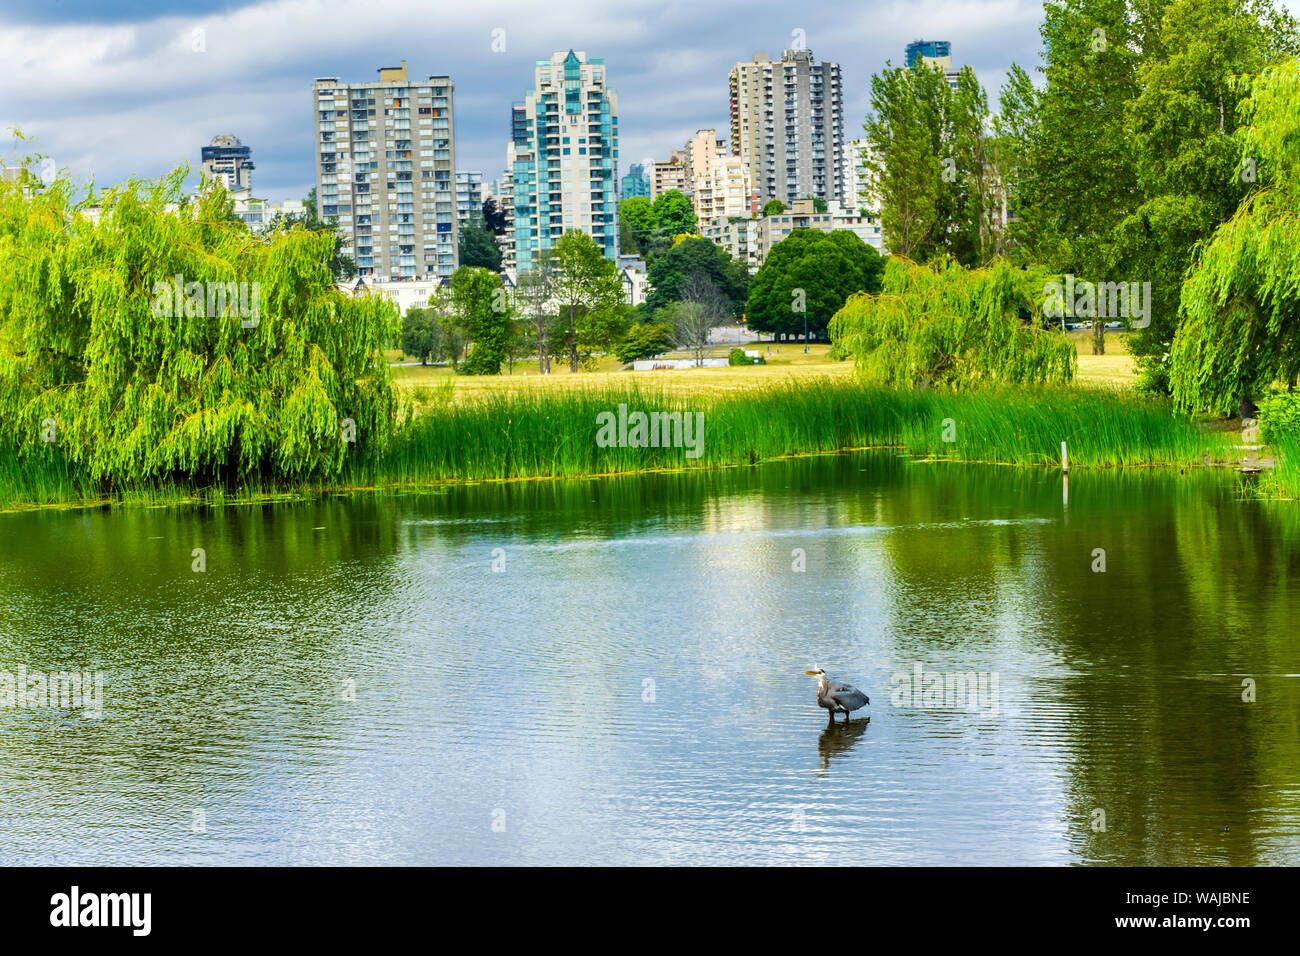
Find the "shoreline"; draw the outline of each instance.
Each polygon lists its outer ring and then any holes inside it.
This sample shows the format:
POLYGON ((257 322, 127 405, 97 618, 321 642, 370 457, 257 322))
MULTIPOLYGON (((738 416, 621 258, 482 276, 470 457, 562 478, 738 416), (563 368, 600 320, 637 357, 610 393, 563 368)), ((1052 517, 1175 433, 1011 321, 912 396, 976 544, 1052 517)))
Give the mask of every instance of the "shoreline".
MULTIPOLYGON (((470 484, 549 480, 577 480, 722 469, 785 459, 892 449, 917 461, 1061 469, 1060 443, 1068 442, 1070 467, 1074 470, 1243 468, 1233 431, 1197 423, 1174 412, 1168 403, 1129 393, 1068 387, 1006 388, 966 392, 890 390, 850 381, 814 385, 792 381, 720 395, 681 395, 632 383, 560 390, 491 392, 470 403, 440 402, 401 422, 384 451, 367 455, 365 447, 334 476, 300 481, 255 476, 237 486, 199 486, 180 479, 143 480, 103 494, 81 494, 91 482, 63 458, 23 462, 12 450, 0 454, 0 513, 53 509, 246 505, 310 500, 328 495, 387 492, 470 484), (621 405, 667 416, 697 415, 704 424, 695 458, 680 440, 659 445, 600 442, 598 423, 621 405)), ((1270 492, 1293 492, 1282 468, 1268 470, 1270 492)), ((1250 470, 1259 473, 1262 456, 1253 456, 1250 470)))
MULTIPOLYGON (((165 500, 153 502, 129 492, 92 499, 74 499, 45 503, 23 502, 0 507, 0 515, 50 511, 138 509, 151 510, 192 507, 242 507, 310 502, 329 497, 415 493, 451 487, 570 481, 590 481, 612 478, 637 478, 646 476, 710 472, 757 467, 775 462, 870 452, 896 451, 916 464, 929 464, 1059 470, 1059 465, 911 455, 900 445, 870 445, 790 453, 750 462, 737 462, 676 467, 655 467, 586 474, 544 474, 501 477, 447 477, 420 481, 331 485, 307 490, 228 495, 223 492, 214 496, 202 494, 202 489, 189 489, 175 497, 160 493, 165 500)), ((1137 463, 1114 465, 1073 466, 1084 472, 1163 471, 1233 471, 1242 476, 1259 474, 1258 470, 1244 470, 1228 461, 1209 464, 1137 463)), ((1298 499, 1280 496, 1266 496, 1260 500, 1285 501, 1298 499)))

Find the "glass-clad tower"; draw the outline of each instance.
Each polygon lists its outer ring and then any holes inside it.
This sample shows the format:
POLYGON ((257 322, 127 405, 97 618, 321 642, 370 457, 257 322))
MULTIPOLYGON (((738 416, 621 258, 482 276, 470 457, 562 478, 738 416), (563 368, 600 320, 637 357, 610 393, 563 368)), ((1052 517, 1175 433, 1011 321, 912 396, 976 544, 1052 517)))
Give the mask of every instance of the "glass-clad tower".
POLYGON ((521 272, 530 270, 536 253, 551 246, 566 230, 577 229, 591 236, 610 259, 617 257, 617 96, 607 83, 604 61, 572 50, 536 62, 535 84, 521 105, 512 106, 507 164, 513 196, 513 243, 506 243, 515 260, 505 264, 521 272))

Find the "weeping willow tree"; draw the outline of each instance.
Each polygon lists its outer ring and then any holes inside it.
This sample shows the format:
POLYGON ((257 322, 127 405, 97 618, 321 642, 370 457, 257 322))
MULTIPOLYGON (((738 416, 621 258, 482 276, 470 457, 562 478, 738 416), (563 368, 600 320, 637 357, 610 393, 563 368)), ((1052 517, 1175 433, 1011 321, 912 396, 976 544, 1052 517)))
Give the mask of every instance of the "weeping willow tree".
POLYGON ((869 381, 894 387, 931 387, 965 388, 991 384, 1048 384, 1070 381, 1077 362, 1074 346, 1061 334, 1040 328, 1044 277, 1018 270, 1000 259, 983 268, 968 270, 951 260, 922 265, 895 255, 886 262, 882 291, 876 295, 857 293, 833 316, 829 331, 839 353, 853 357, 860 373, 869 381))
POLYGON ((1242 102, 1246 122, 1237 133, 1243 154, 1239 176, 1262 184, 1244 200, 1230 219, 1218 228, 1207 243, 1197 248, 1180 299, 1181 320, 1170 351, 1170 384, 1175 403, 1187 410, 1207 410, 1225 414, 1237 408, 1244 417, 1253 413, 1253 398, 1278 381, 1294 386, 1300 366, 1300 62, 1294 58, 1262 71, 1253 81, 1250 96, 1242 102))
POLYGON ((23 456, 59 455, 108 488, 163 479, 224 482, 337 475, 348 456, 372 457, 384 449, 397 420, 397 403, 381 350, 399 328, 397 310, 383 297, 342 295, 329 268, 334 236, 295 227, 258 238, 232 215, 228 196, 219 185, 188 202, 181 194, 182 169, 157 182, 132 181, 101 195, 96 213, 64 177, 40 189, 29 174, 0 185, 0 447, 23 456))

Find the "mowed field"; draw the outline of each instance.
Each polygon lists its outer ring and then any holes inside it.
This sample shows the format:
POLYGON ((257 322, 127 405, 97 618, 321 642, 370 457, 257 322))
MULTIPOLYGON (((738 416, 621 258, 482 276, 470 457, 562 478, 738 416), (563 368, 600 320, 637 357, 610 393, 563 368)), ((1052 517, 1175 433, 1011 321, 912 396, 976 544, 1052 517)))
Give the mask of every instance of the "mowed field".
MULTIPOLYGON (((793 380, 813 382, 819 378, 837 379, 853 375, 853 363, 833 360, 829 356, 830 345, 812 344, 805 355, 802 345, 793 343, 754 343, 743 347, 758 351, 768 360, 766 365, 634 372, 619 370, 619 363, 612 357, 599 358, 593 370, 569 373, 567 356, 552 357, 552 373, 545 377, 538 372, 536 359, 516 363, 512 372, 496 376, 455 376, 449 366, 396 365, 391 369, 396 383, 418 395, 452 387, 456 400, 469 400, 486 391, 523 388, 561 389, 636 383, 644 386, 688 394, 721 393, 783 383, 793 380)), ((1084 387, 1130 388, 1136 379, 1133 359, 1125 350, 1122 333, 1107 333, 1107 355, 1094 356, 1084 333, 1073 333, 1079 353, 1077 384, 1084 387)), ((724 358, 729 347, 717 347, 707 354, 724 358)), ((390 362, 405 361, 397 351, 389 353, 390 362)), ((689 357, 685 352, 673 352, 672 357, 689 357)))

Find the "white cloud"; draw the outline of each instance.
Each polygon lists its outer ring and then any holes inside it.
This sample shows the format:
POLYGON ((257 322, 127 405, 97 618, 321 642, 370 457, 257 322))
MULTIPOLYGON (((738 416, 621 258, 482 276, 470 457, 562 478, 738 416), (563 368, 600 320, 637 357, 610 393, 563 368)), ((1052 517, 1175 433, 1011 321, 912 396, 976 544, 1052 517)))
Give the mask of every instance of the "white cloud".
POLYGON ((323 0, 275 0, 212 14, 102 23, 0 23, 0 102, 8 106, 0 127, 17 126, 36 139, 35 146, 80 177, 108 184, 132 175, 156 176, 185 160, 197 167, 200 147, 218 133, 234 133, 253 149, 256 190, 272 199, 296 196, 314 179, 310 85, 316 76, 330 75, 354 82, 376 77, 376 69, 406 59, 412 74, 449 73, 456 84, 457 164, 492 179, 503 169, 510 103, 522 100, 532 81, 534 60, 571 47, 605 59, 620 102, 620 168, 649 155, 664 157, 696 129, 714 125, 725 136, 729 117, 727 78, 731 65, 762 51, 777 56, 799 29, 816 56, 842 64, 846 139, 858 136, 869 101, 869 77, 889 59, 900 64, 906 43, 917 38, 950 40, 955 64, 974 67, 993 103, 1011 61, 1031 68, 1038 61, 1041 6, 1036 0, 907 0, 847 4, 834 0, 812 0, 793 7, 779 0, 680 3, 675 0, 586 0, 438 3, 374 0, 363 5, 323 0), (504 30, 505 52, 493 52, 494 29, 504 30), (199 36, 204 52, 192 51, 199 36))

